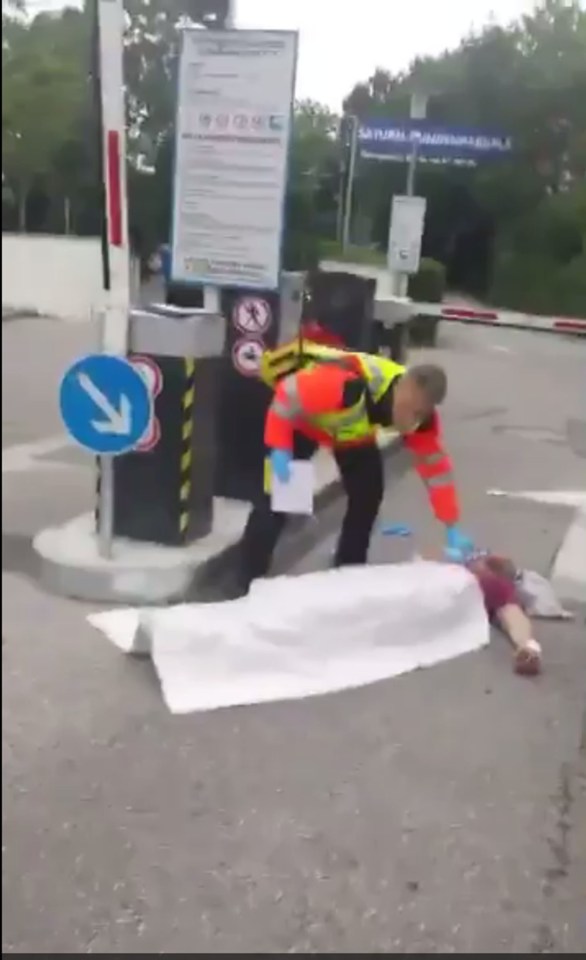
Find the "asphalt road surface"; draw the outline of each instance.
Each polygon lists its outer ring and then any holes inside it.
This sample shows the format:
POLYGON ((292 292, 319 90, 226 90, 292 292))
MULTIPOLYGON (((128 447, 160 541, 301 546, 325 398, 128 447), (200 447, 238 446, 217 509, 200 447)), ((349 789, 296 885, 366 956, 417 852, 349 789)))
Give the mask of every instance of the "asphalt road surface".
MULTIPOLYGON (((124 658, 85 624, 86 607, 42 593, 36 581, 30 538, 39 530, 90 508, 94 481, 91 460, 65 443, 57 412, 57 383, 66 363, 92 345, 92 331, 42 320, 3 322, 3 944, 5 953, 395 952, 400 953, 568 953, 586 950, 586 733, 584 725, 586 650, 583 607, 572 624, 536 624, 545 652, 545 676, 534 682, 513 676, 507 644, 498 637, 482 652, 356 691, 321 698, 174 718, 167 713, 149 666, 124 658)), ((465 524, 477 540, 547 573, 573 514, 568 508, 487 496, 491 490, 583 489, 586 464, 585 342, 513 331, 451 327, 433 353, 449 370, 451 391, 444 421, 462 492, 465 524)), ((384 519, 414 525, 417 545, 431 545, 440 538, 419 485, 400 458, 391 459, 384 519)), ((340 508, 332 507, 325 518, 327 534, 298 567, 306 570, 328 563, 340 508)), ((372 559, 388 561, 408 555, 413 543, 375 538, 372 559)))

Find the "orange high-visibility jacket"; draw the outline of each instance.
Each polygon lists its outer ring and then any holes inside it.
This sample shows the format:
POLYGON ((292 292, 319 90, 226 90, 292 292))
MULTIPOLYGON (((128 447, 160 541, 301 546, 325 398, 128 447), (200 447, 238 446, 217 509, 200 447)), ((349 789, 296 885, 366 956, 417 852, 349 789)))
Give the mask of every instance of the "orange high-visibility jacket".
MULTIPOLYGON (((364 393, 364 363, 392 363, 381 358, 343 352, 344 363, 317 363, 290 374, 277 383, 265 423, 265 444, 271 448, 292 450, 294 433, 299 432, 321 445, 335 448, 364 446, 376 442, 377 426, 364 417, 360 430, 351 429, 346 436, 328 426, 328 417, 356 409, 358 394, 364 393), (292 406, 291 397, 294 392, 295 402, 292 406)), ((412 433, 402 437, 403 443, 414 454, 415 467, 426 487, 432 508, 438 520, 449 525, 459 521, 459 506, 450 460, 442 446, 439 414, 435 411, 429 421, 412 433)), ((404 371, 403 367, 395 365, 398 378, 404 371)))

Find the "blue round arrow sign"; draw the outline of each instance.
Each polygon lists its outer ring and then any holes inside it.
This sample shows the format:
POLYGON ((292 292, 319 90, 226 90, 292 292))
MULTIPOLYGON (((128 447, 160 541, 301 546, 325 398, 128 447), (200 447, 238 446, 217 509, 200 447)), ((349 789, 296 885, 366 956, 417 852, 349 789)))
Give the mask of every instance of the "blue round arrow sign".
POLYGON ((150 425, 153 414, 153 402, 148 386, 139 372, 125 359, 105 354, 95 354, 78 359, 67 371, 61 381, 59 399, 61 416, 68 431, 79 444, 95 454, 116 455, 130 451, 139 443, 150 425))

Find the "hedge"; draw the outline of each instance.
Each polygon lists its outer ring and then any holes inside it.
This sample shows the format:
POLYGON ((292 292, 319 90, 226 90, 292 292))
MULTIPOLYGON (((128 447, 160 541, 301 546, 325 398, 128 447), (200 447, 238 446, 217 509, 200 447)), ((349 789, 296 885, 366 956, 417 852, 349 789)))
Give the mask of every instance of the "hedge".
POLYGON ((422 258, 418 273, 413 275, 409 279, 408 293, 410 298, 417 302, 439 303, 443 300, 446 284, 446 271, 443 264, 430 258, 422 258))
POLYGON ((380 268, 386 267, 386 253, 375 247, 349 246, 343 251, 342 245, 336 241, 328 240, 320 240, 320 260, 331 260, 353 264, 374 266, 380 268))
MULTIPOLYGON (((430 258, 422 258, 420 265, 419 273, 410 276, 408 290, 409 295, 414 302, 442 303, 446 285, 446 271, 443 264, 430 258)), ((439 318, 425 314, 416 314, 409 324, 409 340, 412 345, 425 346, 434 346, 436 341, 439 318)))

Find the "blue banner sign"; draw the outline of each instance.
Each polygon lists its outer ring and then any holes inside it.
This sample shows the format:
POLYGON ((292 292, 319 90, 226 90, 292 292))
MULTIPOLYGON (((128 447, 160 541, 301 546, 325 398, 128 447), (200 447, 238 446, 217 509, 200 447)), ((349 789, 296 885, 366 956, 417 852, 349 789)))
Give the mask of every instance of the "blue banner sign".
POLYGON ((449 163, 475 166, 480 162, 491 161, 509 155, 513 149, 512 138, 506 135, 469 128, 444 127, 427 121, 417 120, 395 121, 375 119, 360 125, 358 135, 361 157, 393 161, 403 161, 409 158, 416 142, 418 160, 439 163, 449 163))

